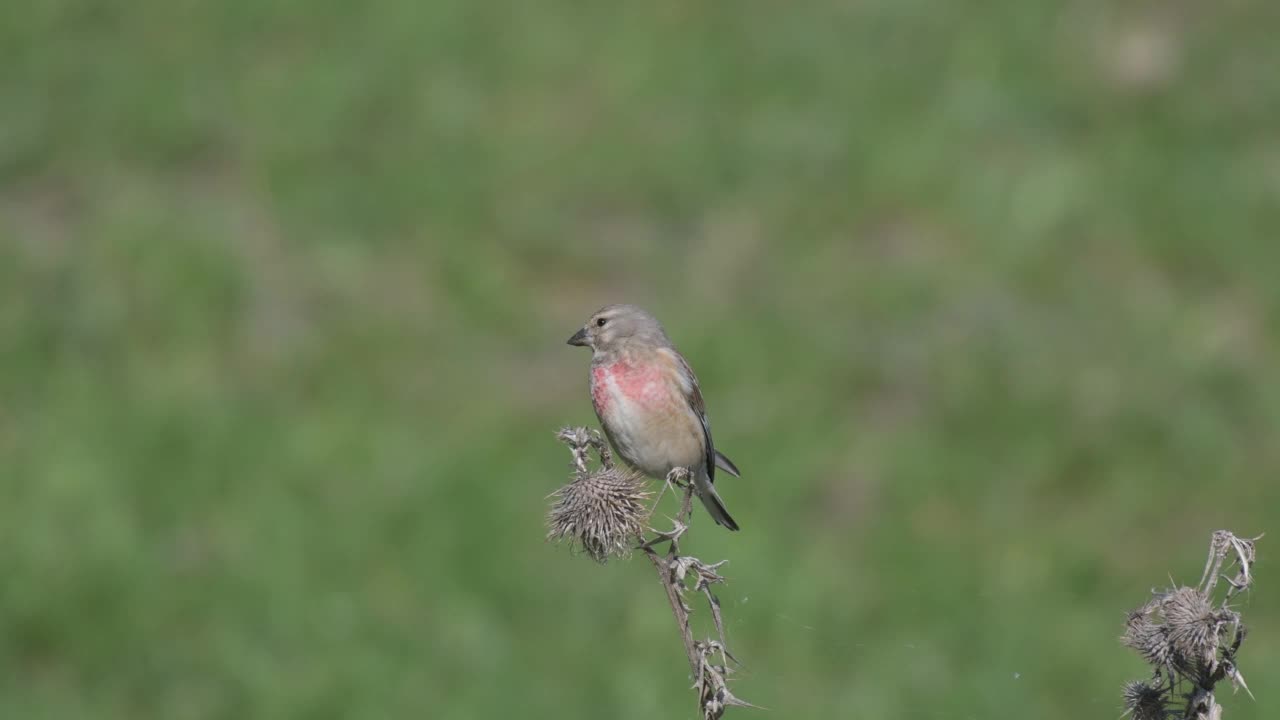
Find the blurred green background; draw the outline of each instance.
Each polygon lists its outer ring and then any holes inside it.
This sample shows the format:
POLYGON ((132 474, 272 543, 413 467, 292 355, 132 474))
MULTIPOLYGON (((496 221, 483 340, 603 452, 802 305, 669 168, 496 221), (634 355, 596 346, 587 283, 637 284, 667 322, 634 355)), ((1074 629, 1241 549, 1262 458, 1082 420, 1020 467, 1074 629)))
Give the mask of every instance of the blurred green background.
MULTIPOLYGON (((1117 643, 1124 615, 1155 586, 1198 579, 1211 530, 1280 534, 1280 11, 1275 3, 950 2, 352 2, 138 0, 127 2, 11 2, 0 16, 0 718, 694 718, 693 698, 669 608, 643 559, 600 566, 542 540, 546 497, 569 473, 555 429, 594 421, 586 391, 588 354, 563 342, 601 304, 629 300, 655 311, 700 374, 720 446, 744 471, 720 482, 741 534, 696 524, 689 548, 706 559, 731 558, 723 598, 745 697, 772 710, 742 718, 1118 718, 1120 683, 1146 674, 1140 660, 1117 643)), ((1265 539, 1257 588, 1240 606, 1254 631, 1241 663, 1258 700, 1223 695, 1231 720, 1280 717, 1280 549, 1265 539)))

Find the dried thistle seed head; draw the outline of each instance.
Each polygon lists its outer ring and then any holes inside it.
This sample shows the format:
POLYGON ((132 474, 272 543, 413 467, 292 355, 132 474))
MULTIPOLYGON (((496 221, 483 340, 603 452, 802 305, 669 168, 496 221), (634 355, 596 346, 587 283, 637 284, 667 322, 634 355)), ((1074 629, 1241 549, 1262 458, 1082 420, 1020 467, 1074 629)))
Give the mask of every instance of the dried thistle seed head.
POLYGON ((1126 684, 1123 690, 1124 707, 1134 720, 1165 720, 1172 713, 1168 705, 1167 688, 1150 684, 1144 681, 1134 681, 1126 684))
POLYGON ((1150 664, 1158 668, 1172 668, 1180 674, 1194 679, 1213 671, 1216 667, 1220 636, 1226 625, 1219 613, 1215 611, 1205 593, 1193 588, 1178 587, 1158 594, 1145 605, 1131 612, 1127 618, 1125 632, 1121 639, 1124 644, 1134 649, 1150 664))
POLYGON ((553 494, 554 500, 548 515, 548 539, 558 541, 568 540, 574 547, 579 547, 599 562, 605 562, 610 555, 626 556, 645 530, 648 517, 647 501, 650 495, 645 486, 643 476, 632 470, 614 467, 600 470, 574 479, 553 494))
POLYGON ((1148 603, 1129 612, 1126 617, 1126 636, 1129 631, 1134 631, 1145 626, 1153 624, 1151 620, 1156 606, 1154 602, 1149 601, 1148 603))
POLYGON ((1175 665, 1187 675, 1197 675, 1207 669, 1212 669, 1216 664, 1220 633, 1224 626, 1207 597, 1198 590, 1187 587, 1178 587, 1166 594, 1161 600, 1160 607, 1175 665))
POLYGON ((1148 604, 1129 613, 1126 623, 1126 629, 1121 638, 1123 644, 1135 650, 1150 664, 1157 667, 1164 667, 1169 663, 1171 651, 1163 626, 1153 622, 1151 605, 1148 604))
POLYGON ((1198 590, 1188 587, 1177 587, 1164 594, 1159 600, 1159 610, 1165 622, 1175 629, 1201 624, 1214 618, 1215 613, 1209 599, 1198 590))

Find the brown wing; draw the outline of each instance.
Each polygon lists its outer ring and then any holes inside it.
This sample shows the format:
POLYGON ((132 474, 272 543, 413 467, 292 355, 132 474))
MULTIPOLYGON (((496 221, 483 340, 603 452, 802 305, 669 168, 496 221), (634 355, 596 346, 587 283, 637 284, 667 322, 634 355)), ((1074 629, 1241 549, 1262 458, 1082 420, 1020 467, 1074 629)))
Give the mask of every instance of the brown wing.
POLYGON ((717 456, 705 410, 705 405, 696 376, 685 358, 677 351, 671 348, 662 348, 659 352, 666 352, 674 359, 681 374, 681 388, 690 406, 700 421, 705 441, 705 464, 709 481, 714 482, 717 456))

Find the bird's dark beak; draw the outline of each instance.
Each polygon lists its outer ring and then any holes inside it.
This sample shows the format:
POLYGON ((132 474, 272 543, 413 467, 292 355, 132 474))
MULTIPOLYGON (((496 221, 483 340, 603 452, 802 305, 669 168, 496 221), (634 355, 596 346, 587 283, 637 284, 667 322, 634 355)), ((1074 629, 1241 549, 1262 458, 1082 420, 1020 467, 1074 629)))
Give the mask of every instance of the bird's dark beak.
POLYGON ((587 333, 585 328, 581 329, 568 339, 567 344, 577 346, 587 346, 588 344, 586 340, 587 333))

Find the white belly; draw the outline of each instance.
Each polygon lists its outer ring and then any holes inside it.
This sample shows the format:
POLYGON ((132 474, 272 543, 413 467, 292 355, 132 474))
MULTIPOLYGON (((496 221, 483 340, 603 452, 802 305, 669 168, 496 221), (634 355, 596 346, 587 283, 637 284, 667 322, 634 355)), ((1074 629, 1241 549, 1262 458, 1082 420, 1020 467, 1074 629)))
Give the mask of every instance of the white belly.
POLYGON ((665 403, 655 399, 653 393, 643 393, 640 400, 625 394, 612 378, 606 378, 603 390, 608 399, 603 412, 597 407, 597 413, 615 450, 624 461, 651 476, 658 478, 664 477, 673 467, 692 467, 696 470, 704 464, 701 424, 691 409, 681 403, 665 403))

